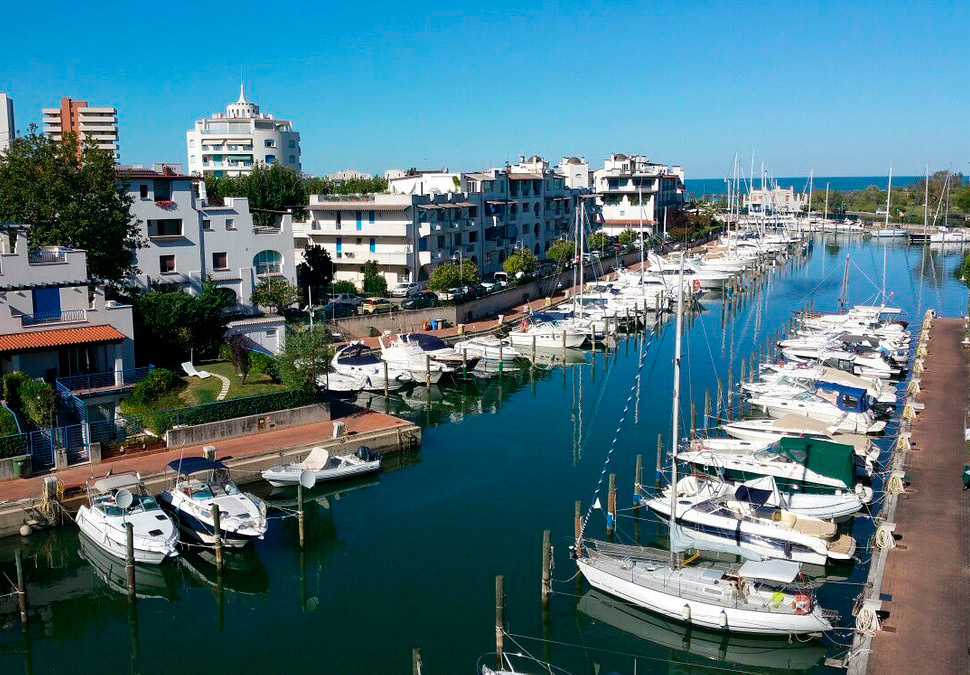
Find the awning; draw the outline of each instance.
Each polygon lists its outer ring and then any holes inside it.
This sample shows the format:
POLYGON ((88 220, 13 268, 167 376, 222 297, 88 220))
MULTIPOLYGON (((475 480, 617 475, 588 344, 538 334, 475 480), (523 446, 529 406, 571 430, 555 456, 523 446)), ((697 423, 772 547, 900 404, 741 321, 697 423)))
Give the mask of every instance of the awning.
POLYGON ((6 353, 54 348, 75 345, 101 343, 113 343, 123 341, 126 337, 111 325, 99 325, 64 329, 46 330, 13 334, 0 335, 0 353, 6 353))
POLYGON ((738 571, 738 575, 742 577, 774 581, 782 583, 791 583, 797 576, 801 568, 800 563, 782 560, 768 560, 764 561, 746 561, 738 571))

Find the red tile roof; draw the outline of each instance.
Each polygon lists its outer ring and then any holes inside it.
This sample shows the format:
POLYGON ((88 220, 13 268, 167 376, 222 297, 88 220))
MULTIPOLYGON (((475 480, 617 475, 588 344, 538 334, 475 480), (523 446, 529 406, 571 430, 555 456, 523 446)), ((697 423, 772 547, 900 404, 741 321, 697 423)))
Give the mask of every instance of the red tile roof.
POLYGON ((108 324, 98 326, 90 326, 0 335, 0 353, 52 348, 73 345, 121 341, 126 337, 113 327, 108 324))

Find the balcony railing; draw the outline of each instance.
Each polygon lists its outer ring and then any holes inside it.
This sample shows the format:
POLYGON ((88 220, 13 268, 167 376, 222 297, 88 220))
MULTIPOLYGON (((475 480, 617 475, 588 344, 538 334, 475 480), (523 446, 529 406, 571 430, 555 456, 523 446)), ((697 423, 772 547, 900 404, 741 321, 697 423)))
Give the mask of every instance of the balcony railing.
POLYGON ((87 393, 100 393, 108 391, 130 388, 143 380, 155 367, 150 365, 145 367, 123 370, 94 373, 64 377, 56 379, 56 388, 59 395, 68 398, 74 395, 83 395, 87 393))
POLYGON ((255 235, 271 235, 280 234, 282 231, 281 227, 271 226, 254 226, 253 231, 255 235))
POLYGON ((56 264, 66 262, 66 254, 62 251, 43 250, 34 252, 28 254, 28 263, 31 265, 56 264))
POLYGON ((22 326, 46 325, 48 324, 82 322, 86 321, 86 310, 82 309, 77 309, 73 310, 65 310, 57 312, 46 312, 21 315, 21 322, 22 326))

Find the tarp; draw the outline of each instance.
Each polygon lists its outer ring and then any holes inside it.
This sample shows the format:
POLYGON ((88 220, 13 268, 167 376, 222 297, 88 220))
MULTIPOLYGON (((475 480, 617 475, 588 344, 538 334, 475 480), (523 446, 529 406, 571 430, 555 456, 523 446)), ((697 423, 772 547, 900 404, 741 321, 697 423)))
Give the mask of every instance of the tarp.
POLYGON ((93 485, 94 489, 101 493, 105 493, 115 489, 126 488, 140 485, 141 481, 136 473, 130 472, 120 474, 116 474, 96 480, 93 485))
POLYGON ((861 413, 868 410, 868 396, 866 390, 854 387, 847 386, 829 382, 817 381, 816 385, 817 390, 831 392, 837 396, 836 405, 842 410, 849 412, 856 412, 861 413))
POLYGON ((186 457, 169 462, 168 466, 177 472, 186 475, 202 471, 226 468, 222 462, 210 460, 200 457, 186 457))
POLYGON ((819 474, 842 481, 847 488, 853 486, 855 481, 855 452, 853 446, 810 438, 782 437, 778 443, 778 451, 786 455, 794 461, 802 464, 807 468, 819 474))
POLYGON ((760 579, 782 583, 791 583, 797 576, 801 567, 800 563, 782 560, 773 560, 755 561, 749 560, 744 563, 737 572, 740 577, 760 579))

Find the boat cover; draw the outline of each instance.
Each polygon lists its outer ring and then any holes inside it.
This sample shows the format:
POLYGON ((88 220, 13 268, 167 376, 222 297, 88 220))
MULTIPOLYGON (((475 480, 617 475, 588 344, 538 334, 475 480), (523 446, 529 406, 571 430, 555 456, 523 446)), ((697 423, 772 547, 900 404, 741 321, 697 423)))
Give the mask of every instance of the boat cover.
POLYGON ((117 489, 134 487, 140 485, 141 481, 136 473, 130 472, 112 475, 96 480, 93 484, 94 489, 103 494, 117 489))
POLYGON ((868 395, 865 389, 856 388, 829 382, 818 381, 816 384, 817 391, 828 392, 835 395, 836 399, 835 404, 842 410, 849 412, 863 413, 868 410, 868 395))
POLYGON ((819 474, 842 481, 847 487, 854 485, 855 475, 855 451, 852 445, 830 442, 812 438, 797 437, 783 437, 778 442, 778 451, 794 461, 819 474))
POLYGON ((801 568, 800 563, 791 561, 771 559, 772 560, 757 561, 749 560, 742 564, 738 571, 739 576, 747 578, 753 578, 784 583, 791 583, 797 576, 801 568))
POLYGON ((168 466, 175 471, 181 474, 185 475, 208 470, 222 469, 226 466, 220 461, 209 460, 202 457, 186 457, 169 462, 168 466))

